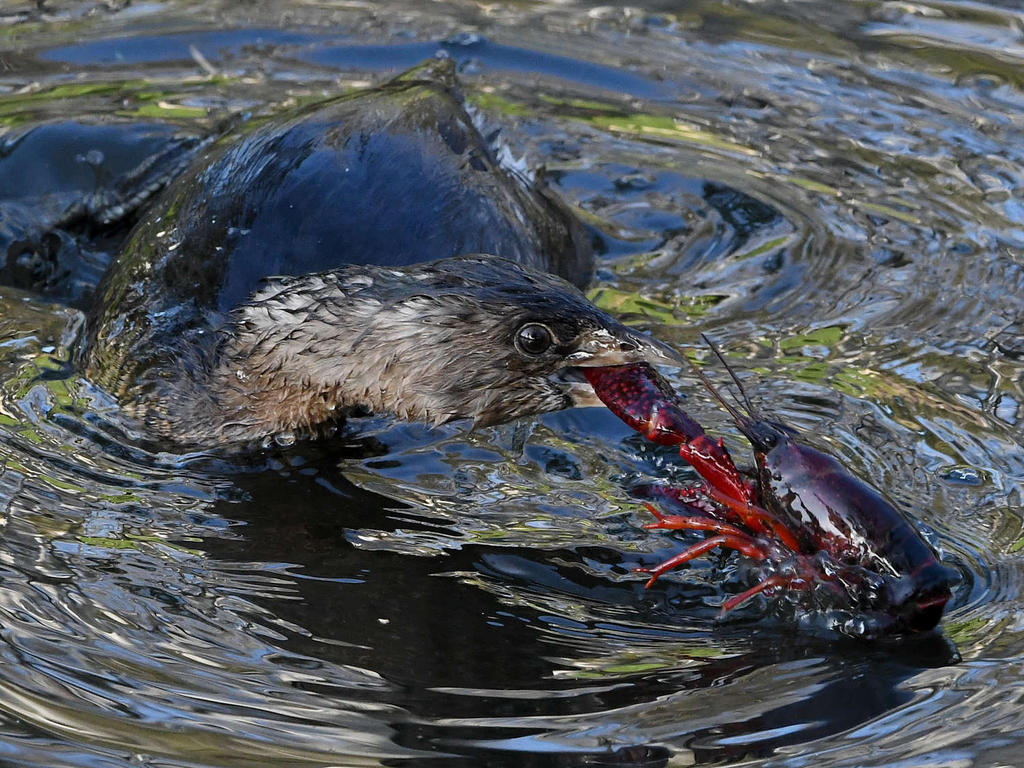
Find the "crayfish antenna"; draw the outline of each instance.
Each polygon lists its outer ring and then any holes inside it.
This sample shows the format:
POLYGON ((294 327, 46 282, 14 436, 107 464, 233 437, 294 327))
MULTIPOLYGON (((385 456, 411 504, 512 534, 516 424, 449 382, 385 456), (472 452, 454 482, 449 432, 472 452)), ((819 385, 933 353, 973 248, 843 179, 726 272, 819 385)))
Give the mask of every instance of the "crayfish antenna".
POLYGON ((706 376, 693 362, 689 361, 695 373, 705 386, 725 409, 730 413, 740 430, 757 450, 766 452, 780 440, 786 436, 795 434, 794 430, 780 423, 763 419, 758 414, 736 374, 717 347, 704 333, 700 335, 728 372, 733 382, 738 389, 741 397, 736 397, 737 403, 748 412, 745 416, 735 405, 726 401, 722 395, 706 376))
POLYGON ((690 360, 690 364, 701 381, 736 421, 736 424, 744 435, 757 450, 767 452, 782 439, 796 434, 796 430, 777 421, 770 421, 759 416, 736 373, 707 335, 702 333, 701 337, 729 373, 742 398, 736 398, 737 402, 747 411, 746 417, 733 405, 727 402, 699 368, 690 360))
POLYGON ((757 418, 756 411, 734 369, 723 356, 720 350, 717 346, 705 333, 701 333, 701 338, 707 345, 721 363, 727 372, 738 390, 742 404, 746 410, 748 416, 752 419, 757 418))
POLYGON ((685 358, 690 366, 694 374, 712 395, 726 410, 741 427, 749 422, 754 418, 751 404, 745 392, 732 369, 726 362, 717 348, 703 332, 701 336, 722 363, 723 363, 740 390, 743 399, 741 404, 745 407, 748 413, 745 417, 733 404, 727 401, 719 390, 699 367, 689 357, 685 358))

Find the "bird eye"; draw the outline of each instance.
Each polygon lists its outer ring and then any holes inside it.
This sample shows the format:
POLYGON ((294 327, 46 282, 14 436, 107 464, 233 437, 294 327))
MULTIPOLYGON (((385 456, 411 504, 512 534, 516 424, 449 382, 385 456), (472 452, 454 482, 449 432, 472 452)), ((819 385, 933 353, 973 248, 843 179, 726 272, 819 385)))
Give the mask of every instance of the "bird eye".
POLYGON ((527 323, 518 329, 515 338, 515 343, 518 350, 528 355, 537 356, 546 352, 552 345, 554 340, 551 331, 546 327, 538 323, 527 323))

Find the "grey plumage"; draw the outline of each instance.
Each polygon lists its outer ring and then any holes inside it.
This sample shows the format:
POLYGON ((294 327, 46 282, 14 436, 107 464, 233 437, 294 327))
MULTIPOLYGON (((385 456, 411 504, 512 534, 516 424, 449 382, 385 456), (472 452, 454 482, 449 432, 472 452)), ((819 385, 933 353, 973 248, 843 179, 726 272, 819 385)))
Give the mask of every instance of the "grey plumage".
POLYGON ((463 417, 483 426, 578 405, 598 404, 589 386, 570 374, 572 367, 640 361, 670 362, 674 352, 629 329, 592 305, 577 289, 561 279, 494 256, 465 256, 402 268, 351 266, 314 274, 270 279, 232 314, 203 360, 184 360, 150 396, 138 399, 135 409, 161 436, 177 442, 198 444, 252 441, 280 432, 317 431, 356 407, 437 425, 463 417), (550 331, 551 347, 540 354, 529 354, 516 342, 516 331, 529 322, 550 331))

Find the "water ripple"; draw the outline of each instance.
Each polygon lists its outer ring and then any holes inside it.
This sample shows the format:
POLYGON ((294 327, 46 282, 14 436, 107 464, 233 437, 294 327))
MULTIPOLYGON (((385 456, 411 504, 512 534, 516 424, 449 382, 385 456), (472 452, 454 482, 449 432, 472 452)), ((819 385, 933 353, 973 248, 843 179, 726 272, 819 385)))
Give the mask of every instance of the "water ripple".
MULTIPOLYGON (((643 3, 626 7, 573 3, 268 3, 240 12, 234 3, 151 2, 144 5, 61 1, 0 12, 6 47, 0 79, 1 165, 32 127, 63 121, 160 124, 145 134, 206 133, 227 112, 265 113, 373 81, 440 48, 458 60, 472 107, 499 130, 507 155, 538 167, 579 208, 603 254, 593 300, 683 350, 705 330, 723 347, 759 408, 790 423, 890 494, 963 577, 938 635, 890 643, 852 643, 812 623, 778 619, 756 607, 719 622, 717 604, 744 576, 736 556, 699 559, 647 590, 632 569, 678 552, 684 537, 642 528, 648 517, 629 489, 652 479, 682 485, 695 478, 672 451, 648 444, 603 410, 566 411, 523 425, 467 432, 459 425, 433 430, 376 419, 360 425, 388 454, 299 446, 246 463, 204 455, 151 454, 138 446, 110 400, 76 377, 72 361, 80 314, 5 288, 0 293, 0 691, 0 760, 24 766, 438 764, 542 765, 708 763, 771 766, 1014 765, 1021 747, 1024 553, 1024 329, 1024 227, 1019 12, 987 3, 643 3)), ((686 372, 668 372, 698 418, 749 461, 737 429, 686 372)), ((32 222, 6 197, 0 201, 0 238, 32 222)), ((106 259, 103 242, 82 257, 93 271, 106 259)), ((57 203, 33 198, 37 218, 57 203)))

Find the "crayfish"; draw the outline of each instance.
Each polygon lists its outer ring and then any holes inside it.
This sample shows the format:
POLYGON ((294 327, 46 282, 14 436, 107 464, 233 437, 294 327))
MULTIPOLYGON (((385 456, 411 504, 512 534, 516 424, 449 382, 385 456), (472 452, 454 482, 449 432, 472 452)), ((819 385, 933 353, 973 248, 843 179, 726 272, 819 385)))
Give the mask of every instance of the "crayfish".
POLYGON ((674 514, 666 514, 649 502, 643 502, 656 519, 645 528, 708 532, 708 536, 654 567, 635 569, 650 574, 647 588, 668 571, 719 547, 734 550, 769 567, 759 582, 723 602, 722 616, 759 594, 771 595, 783 591, 824 596, 824 604, 871 618, 871 631, 926 632, 937 625, 959 574, 940 563, 935 552, 912 524, 875 488, 848 472, 837 459, 802 442, 792 427, 758 417, 741 384, 716 347, 704 338, 739 390, 743 410, 725 400, 703 372, 690 362, 698 378, 727 410, 754 449, 755 469, 748 475, 738 470, 722 440, 712 438, 683 410, 679 396, 655 369, 645 363, 582 370, 598 396, 617 416, 648 439, 663 445, 679 446, 680 455, 703 477, 703 483, 684 489, 660 488, 649 494, 674 507, 674 514))

